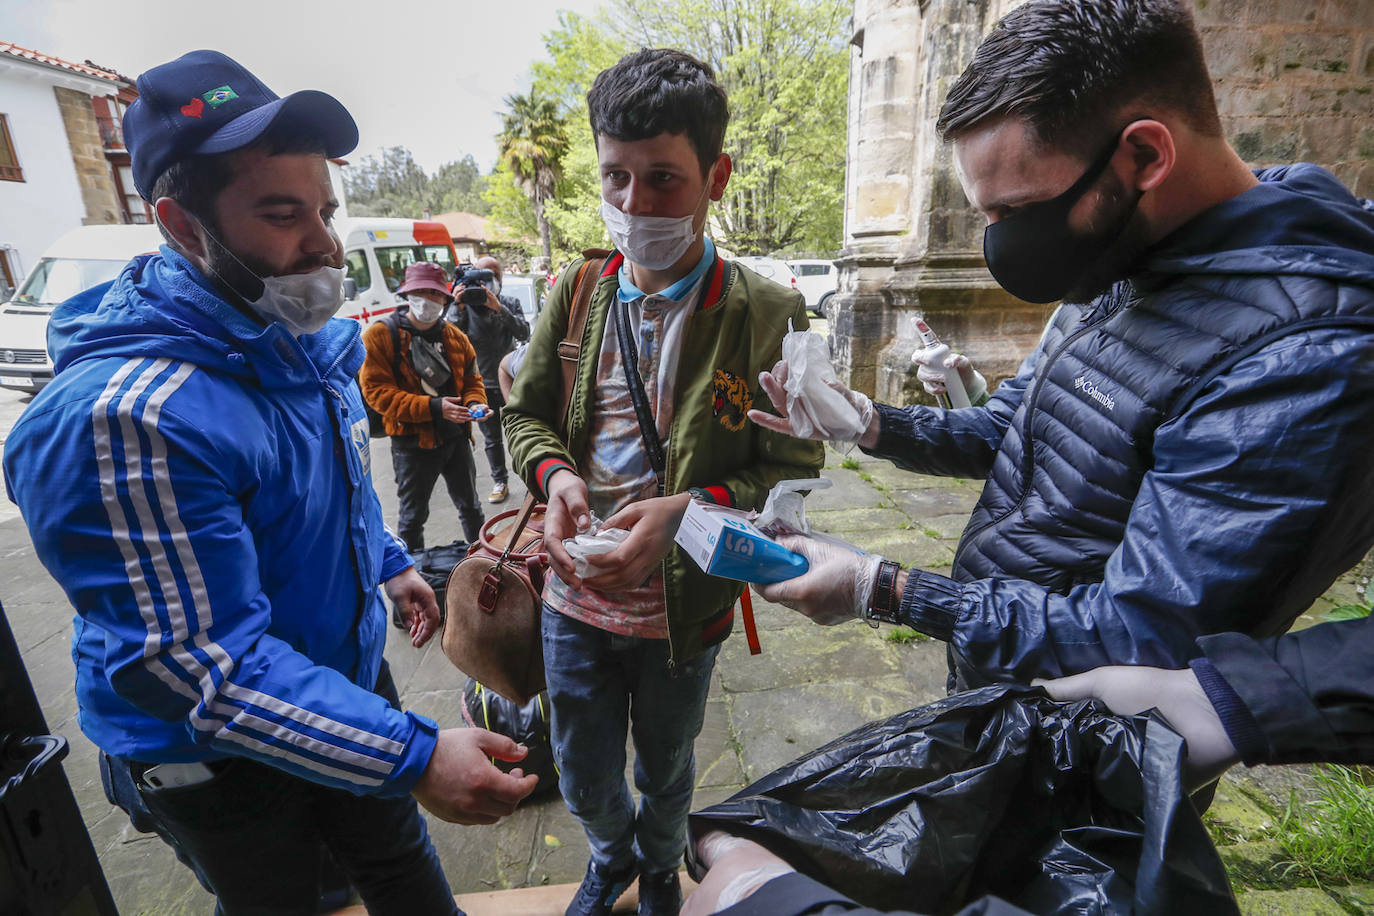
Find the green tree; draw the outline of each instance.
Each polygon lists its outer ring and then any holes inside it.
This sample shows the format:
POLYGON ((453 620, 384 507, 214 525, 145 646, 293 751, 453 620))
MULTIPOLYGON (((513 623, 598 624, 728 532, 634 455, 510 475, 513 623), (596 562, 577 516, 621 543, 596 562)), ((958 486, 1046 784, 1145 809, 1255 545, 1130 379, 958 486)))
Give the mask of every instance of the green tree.
POLYGON ((425 172, 414 160, 409 150, 401 145, 383 149, 381 158, 369 155, 344 170, 344 180, 351 211, 360 216, 418 216, 424 211, 423 199, 429 180, 425 172))
POLYGON ((442 166, 434 176, 428 175, 414 160, 410 151, 404 147, 396 146, 383 150, 380 158, 368 155, 344 170, 344 181, 351 212, 361 216, 416 218, 425 215, 458 210, 486 215, 489 208, 483 197, 487 181, 471 154, 442 166))
POLYGON ((500 234, 499 237, 512 244, 521 246, 525 258, 532 256, 539 250, 539 242, 534 240, 539 238, 539 226, 534 217, 531 201, 521 189, 515 177, 504 164, 498 163, 497 167, 488 178, 484 198, 490 218, 500 234))
POLYGON ((712 66, 729 96, 732 117, 725 146, 736 170, 717 214, 723 242, 741 254, 768 253, 790 248, 828 250, 840 248, 846 139, 849 3, 831 0, 618 0, 616 20, 645 46, 666 46, 688 51, 712 66))
POLYGON ((429 183, 427 198, 434 205, 428 208, 432 213, 447 212, 467 212, 487 216, 491 208, 484 198, 488 177, 483 176, 474 157, 469 154, 462 159, 442 165, 429 183))
POLYGON ((551 232, 545 209, 546 202, 554 196, 561 173, 561 165, 568 148, 565 123, 555 99, 541 97, 534 91, 527 95, 513 94, 504 99, 508 111, 503 117, 504 125, 498 140, 500 161, 531 201, 538 226, 544 255, 551 263, 553 255, 551 232))
POLYGON ((637 47, 677 47, 709 62, 729 94, 732 117, 724 145, 736 167, 725 197, 713 211, 713 236, 737 254, 773 253, 784 250, 836 251, 842 244, 848 57, 849 4, 840 0, 619 0, 596 17, 560 13, 559 25, 543 38, 550 59, 532 65, 533 92, 558 101, 567 113, 568 150, 554 196, 545 207, 559 259, 605 238, 598 212, 600 192, 594 141, 587 120, 585 97, 597 73, 637 47))

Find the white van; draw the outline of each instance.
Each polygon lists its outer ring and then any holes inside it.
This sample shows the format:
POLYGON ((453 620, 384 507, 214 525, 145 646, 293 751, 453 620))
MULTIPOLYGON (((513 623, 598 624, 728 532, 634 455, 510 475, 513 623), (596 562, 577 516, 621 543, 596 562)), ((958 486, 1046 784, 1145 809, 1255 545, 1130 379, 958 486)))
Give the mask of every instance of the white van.
POLYGON ((155 251, 164 240, 155 225, 81 226, 65 234, 50 246, 19 285, 11 301, 0 305, 0 387, 35 392, 53 379, 53 367, 45 345, 48 317, 56 305, 86 289, 114 279, 131 259, 141 254, 155 251))
MULTIPOLYGON (((46 348, 47 319, 54 307, 77 293, 115 278, 131 258, 156 251, 164 240, 155 225, 84 226, 70 231, 50 246, 20 284, 11 302, 0 304, 0 387, 36 392, 53 379, 53 367, 46 348)), ((347 299, 337 314, 366 324, 396 309, 395 293, 406 267, 418 260, 434 260, 451 273, 458 260, 446 228, 441 223, 406 219, 350 218, 335 220, 335 228, 345 249, 347 299)))

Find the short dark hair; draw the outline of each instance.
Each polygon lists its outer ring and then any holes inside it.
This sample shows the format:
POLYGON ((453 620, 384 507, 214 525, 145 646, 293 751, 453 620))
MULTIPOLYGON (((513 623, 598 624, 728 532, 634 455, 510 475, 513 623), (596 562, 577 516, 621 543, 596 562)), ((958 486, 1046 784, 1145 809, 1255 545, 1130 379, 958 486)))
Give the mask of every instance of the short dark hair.
MULTIPOLYGON (((190 156, 172 163, 154 182, 150 195, 153 203, 163 197, 169 197, 188 210, 213 231, 219 231, 215 206, 218 196, 235 179, 234 157, 243 152, 251 150, 263 151, 268 155, 295 154, 326 155, 323 143, 314 137, 303 135, 288 128, 278 129, 272 129, 247 146, 225 153, 190 156)), ((175 242, 159 221, 159 229, 170 244, 175 242)))
POLYGON ((721 154, 729 113, 726 94, 709 65, 684 52, 670 49, 642 49, 622 57, 615 65, 599 73, 587 97, 590 122, 594 137, 603 134, 620 141, 632 141, 646 139, 665 133, 685 135, 696 153, 704 176, 721 154))
POLYGON ((1167 109, 1180 115, 1193 129, 1211 137, 1222 133, 1212 86, 1191 12, 1178 0, 1032 0, 1003 17, 978 47, 973 59, 949 91, 937 120, 936 129, 946 140, 956 138, 993 119, 1009 115, 1024 120, 1042 145, 1088 155, 1109 131, 1125 125, 1105 123, 1129 106, 1140 106, 1136 116, 1149 116, 1153 110, 1167 109))

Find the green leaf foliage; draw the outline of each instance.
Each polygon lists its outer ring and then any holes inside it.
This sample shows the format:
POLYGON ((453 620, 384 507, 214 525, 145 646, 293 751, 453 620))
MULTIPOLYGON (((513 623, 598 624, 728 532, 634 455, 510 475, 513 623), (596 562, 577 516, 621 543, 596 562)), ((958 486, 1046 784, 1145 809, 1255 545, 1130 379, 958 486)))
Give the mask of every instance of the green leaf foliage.
POLYGON ((537 89, 526 95, 512 94, 504 99, 508 111, 503 115, 504 127, 498 138, 501 165, 530 200, 539 230, 544 254, 549 260, 552 256, 551 231, 546 212, 546 203, 555 196, 558 181, 562 174, 562 162, 568 151, 566 120, 556 99, 542 96, 537 89))
POLYGON ((616 0, 594 17, 561 12, 558 26, 543 37, 549 60, 533 64, 531 97, 553 102, 560 108, 567 146, 550 196, 544 203, 554 264, 560 264, 586 247, 607 243, 598 213, 600 194, 594 141, 587 120, 585 96, 598 73, 638 47, 674 47, 691 53, 712 66, 730 98, 731 119, 724 146, 735 167, 724 198, 713 210, 712 235, 726 248, 738 255, 795 252, 833 253, 842 246, 848 76, 849 4, 832 0, 616 0))
POLYGON ((381 157, 365 156, 342 171, 351 212, 359 216, 419 218, 426 213, 434 214, 457 211, 486 215, 489 208, 483 197, 486 181, 472 155, 445 164, 431 177, 415 162, 410 151, 401 145, 383 150, 381 157))
POLYGON ((1362 605, 1342 605, 1323 615, 1323 619, 1327 621, 1342 621, 1362 619, 1370 616, 1370 607, 1362 605))

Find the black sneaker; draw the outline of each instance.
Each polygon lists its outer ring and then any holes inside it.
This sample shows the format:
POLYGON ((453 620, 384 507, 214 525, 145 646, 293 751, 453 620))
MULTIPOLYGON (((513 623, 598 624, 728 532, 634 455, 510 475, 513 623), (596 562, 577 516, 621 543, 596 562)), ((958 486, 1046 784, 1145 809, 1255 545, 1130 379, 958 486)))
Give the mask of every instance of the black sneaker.
POLYGON ((677 916, 682 903, 682 897, 678 872, 674 870, 641 874, 639 881, 639 900, 637 912, 640 916, 677 916))
POLYGON ((574 898, 565 911, 565 916, 604 916, 610 914, 612 906, 634 880, 638 868, 634 862, 617 871, 603 870, 593 862, 589 862, 587 873, 574 898))

